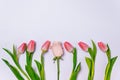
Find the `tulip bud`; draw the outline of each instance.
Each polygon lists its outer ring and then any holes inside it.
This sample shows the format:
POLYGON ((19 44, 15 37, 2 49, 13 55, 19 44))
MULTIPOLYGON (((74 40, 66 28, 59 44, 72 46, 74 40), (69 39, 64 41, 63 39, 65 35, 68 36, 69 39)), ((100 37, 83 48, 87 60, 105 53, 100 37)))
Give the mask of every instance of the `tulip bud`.
POLYGON ((106 45, 102 42, 98 42, 98 45, 101 50, 101 51, 106 52, 108 49, 107 45, 106 45))
POLYGON ((35 48, 36 44, 34 40, 31 40, 28 44, 27 50, 29 53, 33 53, 35 50, 35 48))
POLYGON ((18 54, 23 54, 25 52, 27 45, 26 47, 26 43, 22 43, 18 48, 18 54))
POLYGON ((53 45, 51 47, 53 53, 55 57, 61 57, 63 54, 64 53, 63 50, 61 42, 59 42, 55 41, 54 43, 53 41, 53 45))
POLYGON ((74 48, 69 42, 65 42, 64 45, 65 49, 69 52, 72 53, 74 49, 74 48))
POLYGON ((51 41, 50 43, 50 41, 46 41, 42 46, 41 49, 43 52, 47 52, 50 46, 51 41))
POLYGON ((87 52, 89 47, 86 43, 82 42, 79 42, 78 44, 79 46, 82 50, 87 52))

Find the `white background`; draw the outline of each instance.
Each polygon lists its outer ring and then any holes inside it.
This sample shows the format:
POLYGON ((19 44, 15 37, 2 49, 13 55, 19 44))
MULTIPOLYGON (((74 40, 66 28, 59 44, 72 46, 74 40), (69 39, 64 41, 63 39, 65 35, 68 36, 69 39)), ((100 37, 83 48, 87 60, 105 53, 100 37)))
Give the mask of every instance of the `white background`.
MULTIPOLYGON (((85 61, 85 56, 89 56, 89 54, 84 52, 79 48, 77 44, 79 41, 83 41, 87 43, 91 46, 91 40, 93 40, 97 43, 98 41, 102 41, 109 44, 112 52, 112 56, 120 56, 120 0, 0 0, 0 76, 0 80, 16 80, 16 79, 10 70, 3 62, 1 58, 5 58, 10 61, 10 63, 14 65, 14 64, 9 56, 4 52, 2 48, 7 48, 11 50, 12 50, 12 46, 14 43, 17 47, 18 46, 23 42, 24 42, 28 43, 31 39, 35 40, 37 44, 37 48, 34 57, 34 59, 39 59, 41 45, 47 40, 54 41, 62 41, 60 42, 68 41, 76 47, 77 47, 78 53, 78 59, 82 64, 82 69, 79 75, 78 80, 87 80, 88 69, 86 64, 85 61)), ((96 61, 95 77, 94 80, 103 80, 104 74, 104 70, 107 63, 107 59, 105 54, 98 49, 98 51, 96 61)), ((63 57, 64 61, 61 61, 61 71, 60 80, 69 80, 69 76, 71 72, 72 68, 72 54, 70 54, 65 51, 65 55, 63 57)), ((53 63, 53 57, 51 50, 45 55, 46 65, 45 63, 46 76, 46 80, 56 80, 56 64, 53 63)), ((118 58, 114 66, 111 76, 111 80, 119 80, 120 78, 119 73, 120 75, 120 59, 118 58)), ((20 57, 20 62, 23 68, 24 68, 25 60, 25 54, 20 57)), ((36 68, 34 64, 32 65, 36 68)))

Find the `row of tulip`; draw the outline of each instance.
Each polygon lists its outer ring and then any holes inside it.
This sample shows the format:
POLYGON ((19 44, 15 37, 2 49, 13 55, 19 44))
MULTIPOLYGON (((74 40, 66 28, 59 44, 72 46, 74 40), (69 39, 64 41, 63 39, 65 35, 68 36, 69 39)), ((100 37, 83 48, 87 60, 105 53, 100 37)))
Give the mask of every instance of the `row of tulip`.
MULTIPOLYGON (((17 49, 13 46, 13 52, 12 52, 7 49, 3 48, 11 57, 16 66, 11 65, 8 60, 4 59, 2 59, 10 69, 16 77, 19 80, 26 80, 24 79, 31 80, 45 80, 44 59, 44 54, 48 52, 49 49, 51 49, 53 53, 54 57, 55 56, 53 60, 57 62, 57 80, 61 79, 60 78, 60 59, 62 59, 62 55, 64 54, 62 43, 58 41, 53 42, 51 46, 51 42, 48 40, 41 46, 41 50, 42 52, 40 56, 40 61, 34 60, 36 64, 39 74, 36 72, 32 66, 32 62, 33 54, 35 51, 36 46, 36 42, 33 40, 31 40, 28 44, 28 46, 26 43, 22 43, 17 49), (26 61, 25 70, 27 71, 24 71, 19 63, 19 59, 21 54, 25 53, 26 51, 26 61), (25 76, 22 76, 23 75, 25 76)), ((80 48, 84 51, 89 53, 90 57, 85 57, 86 62, 89 70, 88 76, 88 80, 94 80, 95 68, 95 63, 97 51, 96 45, 93 40, 92 43, 92 47, 91 47, 87 44, 83 42, 79 42, 78 44, 80 48)), ((75 47, 70 43, 66 41, 65 43, 64 41, 64 48, 70 53, 72 53, 73 57, 73 66, 69 80, 77 80, 77 77, 81 69, 81 62, 77 63, 77 52, 75 47)), ((117 58, 117 56, 112 58, 111 55, 110 49, 108 45, 109 44, 105 44, 102 42, 98 42, 98 46, 102 52, 106 53, 108 60, 108 64, 106 66, 104 80, 110 80, 110 78, 113 66, 117 58)))

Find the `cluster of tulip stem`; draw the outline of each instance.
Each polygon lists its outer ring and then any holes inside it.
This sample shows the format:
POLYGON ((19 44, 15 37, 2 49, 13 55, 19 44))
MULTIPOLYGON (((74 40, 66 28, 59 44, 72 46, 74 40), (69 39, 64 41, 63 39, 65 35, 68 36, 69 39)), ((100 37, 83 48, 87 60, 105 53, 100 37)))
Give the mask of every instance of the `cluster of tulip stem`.
MULTIPOLYGON (((45 65, 44 58, 44 54, 48 52, 49 48, 52 50, 54 56, 56 56, 52 59, 57 62, 57 80, 60 80, 60 60, 62 57, 64 53, 63 47, 61 42, 57 41, 54 41, 51 47, 50 46, 51 42, 48 40, 41 46, 41 50, 40 61, 36 60, 34 60, 36 64, 38 71, 38 73, 36 72, 32 66, 33 57, 34 51, 35 53, 36 42, 33 40, 31 40, 28 44, 28 46, 26 43, 22 43, 17 49, 13 46, 13 52, 12 52, 5 48, 3 48, 10 56, 15 64, 15 66, 11 65, 9 61, 5 59, 2 59, 5 63, 10 69, 16 77, 19 80, 26 80, 24 79, 31 80, 46 80, 45 76, 44 63, 45 65), (20 64, 19 63, 19 59, 21 54, 25 53, 26 51, 26 60, 25 71, 22 69, 20 64)), ((90 57, 85 57, 86 62, 89 70, 88 75, 88 80, 94 80, 95 68, 95 62, 97 53, 97 49, 96 45, 93 40, 92 43, 92 47, 85 43, 80 41, 78 44, 80 48, 84 51, 89 53, 90 57)), ((64 47, 70 54, 71 52, 73 57, 72 61, 73 65, 72 69, 71 74, 69 77, 69 80, 77 80, 78 75, 81 69, 81 62, 77 62, 77 49, 70 43, 66 41, 65 43, 64 41, 64 47)), ((111 52, 109 47, 108 44, 104 44, 103 42, 98 42, 98 46, 102 52, 106 53, 108 60, 108 64, 106 66, 104 80, 110 80, 110 78, 113 66, 117 58, 117 56, 112 58, 111 56, 111 52)))

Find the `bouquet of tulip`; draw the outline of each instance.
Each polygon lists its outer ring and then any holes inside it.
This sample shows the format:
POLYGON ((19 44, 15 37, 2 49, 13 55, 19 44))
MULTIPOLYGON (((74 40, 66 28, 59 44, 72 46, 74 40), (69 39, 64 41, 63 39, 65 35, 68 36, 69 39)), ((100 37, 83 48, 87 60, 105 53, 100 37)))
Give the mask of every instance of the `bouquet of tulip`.
MULTIPOLYGON (((57 62, 57 80, 60 80, 60 60, 61 60, 64 53, 62 45, 62 43, 58 41, 54 41, 51 47, 50 46, 51 42, 47 40, 41 47, 41 49, 40 60, 34 60, 36 64, 38 72, 38 73, 35 71, 32 65, 33 57, 35 50, 36 46, 36 42, 33 40, 31 40, 28 44, 28 45, 25 43, 23 43, 17 48, 16 49, 14 45, 13 47, 13 51, 11 51, 5 48, 3 48, 12 59, 15 65, 15 66, 11 64, 10 63, 8 60, 4 59, 2 59, 4 62, 10 69, 16 77, 19 80, 46 80, 45 77, 44 56, 44 54, 48 52, 49 48, 50 47, 52 51, 54 56, 56 56, 52 59, 57 62), (22 68, 19 62, 20 56, 24 53, 26 53, 26 59, 25 70, 23 69, 22 68)), ((95 69, 95 65, 97 50, 96 46, 93 40, 92 43, 92 48, 88 45, 85 43, 80 41, 78 44, 80 48, 84 51, 89 53, 90 57, 85 57, 86 62, 89 70, 88 75, 88 80, 94 80, 95 69)), ((102 42, 98 42, 98 45, 102 52, 106 53, 108 61, 105 71, 105 73, 104 80, 110 80, 111 75, 114 64, 115 63, 118 56, 112 58, 111 55, 111 51, 108 45, 107 43, 107 45, 102 42)), ((81 62, 77 63, 77 51, 75 47, 68 42, 64 42, 64 46, 67 52, 72 53, 73 59, 73 66, 71 74, 69 80, 77 80, 78 75, 81 69, 81 62)))
POLYGON ((111 51, 108 45, 107 43, 107 45, 102 42, 98 42, 98 45, 102 52, 103 51, 105 53, 106 53, 108 61, 105 71, 105 73, 104 80, 110 80, 112 69, 116 60, 118 56, 111 58, 111 51))
POLYGON ((31 80, 45 80, 44 63, 44 56, 43 58, 44 52, 45 54, 48 50, 50 43, 50 41, 46 41, 43 45, 41 49, 42 51, 41 58, 40 62, 35 60, 39 73, 39 76, 32 66, 32 61, 33 55, 35 51, 35 48, 36 44, 34 40, 31 40, 28 44, 27 46, 26 43, 21 44, 17 49, 13 46, 13 52, 12 52, 7 49, 3 48, 10 56, 15 64, 16 66, 11 65, 6 59, 2 59, 14 74, 18 80, 26 80, 24 79, 31 80), (19 65, 19 61, 20 55, 24 53, 25 51, 26 53, 26 61, 25 70, 27 71, 25 71, 22 69, 20 63, 19 65))
POLYGON ((70 78, 69 80, 77 80, 77 77, 81 69, 81 63, 79 62, 78 66, 77 63, 77 53, 76 48, 73 47, 69 42, 65 42, 64 45, 65 48, 68 52, 73 54, 73 67, 70 78))
POLYGON ((78 44, 81 48, 82 50, 89 53, 90 57, 89 59, 89 57, 85 57, 86 62, 89 69, 88 78, 88 80, 93 80, 94 79, 95 67, 95 62, 97 50, 96 46, 93 40, 92 42, 93 48, 89 47, 86 43, 82 42, 79 42, 78 44))

